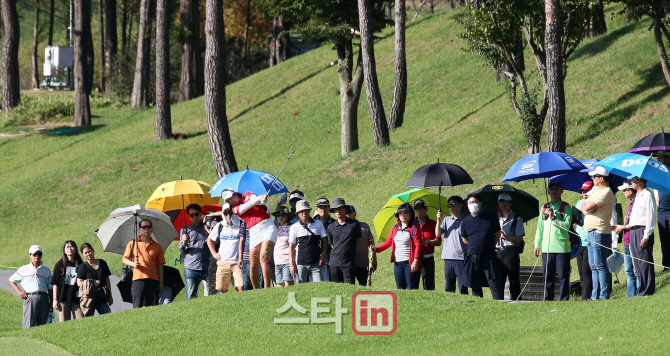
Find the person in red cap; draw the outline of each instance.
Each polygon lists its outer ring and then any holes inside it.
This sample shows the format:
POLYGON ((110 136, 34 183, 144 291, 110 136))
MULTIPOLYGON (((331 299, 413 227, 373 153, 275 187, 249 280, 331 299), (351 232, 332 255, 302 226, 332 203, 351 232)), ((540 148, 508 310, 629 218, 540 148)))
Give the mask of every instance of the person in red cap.
MULTIPOLYGON (((576 232, 580 235, 582 245, 576 259, 582 287, 582 300, 588 300, 591 298, 592 290, 592 272, 589 263, 587 243, 588 239, 588 233, 583 226, 583 218, 581 224, 582 225, 576 223, 574 227, 576 232)), ((581 206, 588 197, 588 193, 593 189, 593 181, 588 180, 583 184, 579 191, 583 197, 575 204, 575 208, 581 211, 581 206)))

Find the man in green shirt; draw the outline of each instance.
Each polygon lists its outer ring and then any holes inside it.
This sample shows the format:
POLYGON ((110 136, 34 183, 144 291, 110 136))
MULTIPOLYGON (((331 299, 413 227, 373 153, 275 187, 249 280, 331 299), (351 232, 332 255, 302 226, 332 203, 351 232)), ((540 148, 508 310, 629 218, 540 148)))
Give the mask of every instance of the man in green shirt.
POLYGON ((569 231, 572 221, 572 210, 569 204, 562 200, 562 184, 558 181, 549 181, 548 191, 551 202, 544 204, 540 212, 541 219, 538 223, 536 232, 534 253, 537 258, 542 250, 543 269, 546 288, 544 296, 546 300, 550 301, 554 299, 554 279, 557 272, 560 284, 560 301, 565 301, 569 299, 569 292, 570 256, 571 244, 569 238, 569 231))

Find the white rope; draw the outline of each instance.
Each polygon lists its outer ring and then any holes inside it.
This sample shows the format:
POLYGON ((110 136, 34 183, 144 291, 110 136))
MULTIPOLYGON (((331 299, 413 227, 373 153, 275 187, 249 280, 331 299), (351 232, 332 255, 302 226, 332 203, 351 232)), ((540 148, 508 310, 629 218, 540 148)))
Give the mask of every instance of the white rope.
POLYGON ((18 271, 18 267, 7 266, 1 265, 0 266, 0 267, 13 269, 17 269, 18 271))
MULTIPOLYGON (((527 280, 524 286, 524 287, 517 298, 514 301, 514 303, 518 302, 518 301, 525 290, 530 280, 540 258, 540 256, 537 256, 536 259, 535 263, 527 280)), ((546 287, 545 288, 546 290, 546 287)))

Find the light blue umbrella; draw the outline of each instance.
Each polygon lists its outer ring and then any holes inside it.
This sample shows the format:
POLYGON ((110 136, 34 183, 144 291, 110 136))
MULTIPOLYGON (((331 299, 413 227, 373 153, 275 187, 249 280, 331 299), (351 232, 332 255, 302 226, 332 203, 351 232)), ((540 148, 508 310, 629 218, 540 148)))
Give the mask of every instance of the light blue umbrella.
MULTIPOLYGON (((581 159, 583 160, 578 160, 588 168, 582 170, 559 175, 549 178, 550 181, 558 181, 562 183, 562 189, 579 193, 584 182, 592 180, 588 173, 596 168, 598 160, 596 159, 581 159)), ((620 185, 624 183, 625 179, 616 175, 611 177, 612 181, 612 190, 616 193, 620 185)))
POLYGON ((670 172, 668 167, 653 159, 652 158, 633 153, 620 153, 607 157, 596 164, 605 168, 612 174, 627 178, 631 178, 635 176, 647 180, 647 187, 659 190, 670 194, 670 172))
POLYGON ((221 177, 212 187, 208 193, 213 197, 220 197, 224 189, 231 189, 237 192, 243 193, 249 191, 257 195, 262 195, 270 191, 269 196, 284 193, 288 193, 288 189, 279 180, 275 180, 275 176, 267 172, 252 170, 245 170, 234 172, 221 177), (274 183, 271 190, 270 186, 274 183))

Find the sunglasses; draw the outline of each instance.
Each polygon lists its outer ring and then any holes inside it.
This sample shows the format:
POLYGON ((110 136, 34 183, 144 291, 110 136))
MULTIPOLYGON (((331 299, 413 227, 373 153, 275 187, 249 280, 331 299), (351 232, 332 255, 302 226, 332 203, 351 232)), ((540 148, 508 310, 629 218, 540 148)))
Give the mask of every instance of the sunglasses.
POLYGON ((232 211, 227 210, 229 211, 224 211, 223 214, 226 215, 232 215, 232 211))
POLYGON ((43 253, 42 255, 42 252, 37 252, 33 254, 34 256, 38 257, 42 257, 43 253))
POLYGON ((202 214, 198 213, 196 213, 188 215, 192 218, 198 217, 202 214))
POLYGON ((283 214, 277 214, 277 217, 286 217, 289 215, 285 214, 281 213, 283 214))
POLYGON ((448 203, 448 207, 452 208, 457 206, 457 203, 448 203))
POLYGON ((401 210, 397 213, 401 215, 404 214, 409 214, 409 211, 405 210, 401 210))
POLYGON ((501 200, 499 200, 498 203, 507 203, 511 202, 511 200, 507 200, 503 199, 501 200))
POLYGON ((594 175, 591 177, 596 178, 601 178, 605 176, 600 175, 594 175))
POLYGON ((151 229, 152 229, 152 226, 150 225, 143 225, 139 227, 141 228, 139 229, 146 229, 144 230, 151 229))

